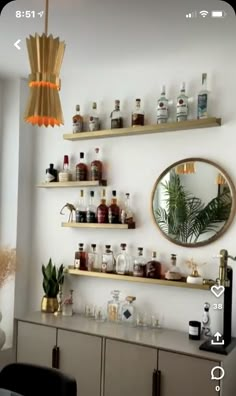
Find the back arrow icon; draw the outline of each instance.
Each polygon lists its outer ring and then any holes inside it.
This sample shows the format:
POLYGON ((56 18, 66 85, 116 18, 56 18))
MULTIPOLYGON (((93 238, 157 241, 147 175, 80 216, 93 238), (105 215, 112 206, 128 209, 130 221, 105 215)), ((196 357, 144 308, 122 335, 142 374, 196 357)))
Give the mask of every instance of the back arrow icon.
POLYGON ((19 44, 21 41, 21 39, 18 39, 14 44, 14 45, 19 51, 21 48, 19 45, 19 44))

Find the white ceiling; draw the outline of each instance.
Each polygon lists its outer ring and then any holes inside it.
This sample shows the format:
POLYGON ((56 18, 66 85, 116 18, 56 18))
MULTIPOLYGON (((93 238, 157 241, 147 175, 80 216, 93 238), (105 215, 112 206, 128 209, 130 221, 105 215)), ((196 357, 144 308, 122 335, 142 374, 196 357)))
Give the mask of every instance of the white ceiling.
MULTIPOLYGON (((56 0, 49 0, 49 32, 66 42, 66 50, 62 70, 78 71, 78 65, 82 64, 88 67, 117 64, 120 62, 139 61, 154 51, 158 51, 158 40, 165 41, 168 48, 168 40, 176 41, 176 48, 181 42, 181 28, 186 37, 185 28, 191 23, 197 34, 199 27, 206 28, 208 23, 215 24, 222 21, 216 21, 200 18, 190 21, 186 19, 185 14, 194 10, 197 3, 197 10, 206 9, 206 1, 210 9, 224 9, 227 13, 227 24, 230 17, 235 19, 232 9, 227 3, 216 0, 179 0, 175 2, 171 0, 56 0)), ((29 71, 28 57, 25 42, 25 38, 36 32, 40 34, 44 32, 44 20, 36 13, 45 9, 45 0, 17 0, 11 2, 4 8, 0 17, 0 46, 1 50, 0 67, 0 76, 7 75, 15 75, 27 78, 29 71), (16 18, 15 14, 17 10, 35 10, 37 18, 16 18), (17 50, 13 44, 20 38, 21 50, 17 50)))

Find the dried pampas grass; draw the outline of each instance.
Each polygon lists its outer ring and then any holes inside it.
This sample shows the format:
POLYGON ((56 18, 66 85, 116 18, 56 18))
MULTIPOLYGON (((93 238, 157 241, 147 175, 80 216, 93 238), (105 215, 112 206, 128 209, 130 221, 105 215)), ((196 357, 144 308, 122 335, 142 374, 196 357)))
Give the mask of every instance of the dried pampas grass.
POLYGON ((2 286, 7 279, 9 277, 13 274, 15 273, 16 267, 16 251, 15 249, 5 248, 0 248, 0 287, 2 286))

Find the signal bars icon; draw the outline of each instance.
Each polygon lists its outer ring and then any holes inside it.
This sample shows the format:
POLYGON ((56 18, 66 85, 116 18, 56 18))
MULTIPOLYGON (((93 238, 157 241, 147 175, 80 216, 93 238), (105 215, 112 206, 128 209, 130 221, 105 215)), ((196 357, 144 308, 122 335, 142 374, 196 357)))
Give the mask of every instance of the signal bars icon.
POLYGON ((186 14, 186 18, 192 18, 197 17, 197 12, 196 11, 186 14))

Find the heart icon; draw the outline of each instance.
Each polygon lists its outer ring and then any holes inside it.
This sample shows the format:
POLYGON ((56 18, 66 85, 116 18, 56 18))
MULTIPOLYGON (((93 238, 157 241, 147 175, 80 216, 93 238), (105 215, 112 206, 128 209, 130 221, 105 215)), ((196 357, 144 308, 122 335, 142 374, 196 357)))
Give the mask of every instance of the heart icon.
POLYGON ((212 293, 218 298, 219 297, 224 293, 225 287, 221 285, 213 285, 211 288, 212 293))

